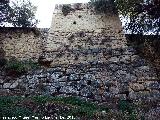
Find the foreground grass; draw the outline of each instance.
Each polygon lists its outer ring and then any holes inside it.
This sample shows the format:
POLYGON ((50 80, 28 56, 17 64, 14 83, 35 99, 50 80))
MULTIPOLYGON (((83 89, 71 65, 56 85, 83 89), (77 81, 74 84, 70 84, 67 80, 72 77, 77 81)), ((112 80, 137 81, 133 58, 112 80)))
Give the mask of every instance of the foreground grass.
POLYGON ((1 96, 0 99, 0 120, 6 119, 6 120, 10 119, 11 120, 25 120, 23 119, 32 120, 61 120, 67 120, 65 119, 74 120, 125 120, 145 120, 143 115, 139 114, 137 110, 136 110, 139 105, 135 107, 135 104, 127 102, 127 101, 120 100, 118 104, 117 105, 117 109, 109 109, 104 105, 99 105, 95 103, 88 101, 83 100, 76 97, 61 97, 41 96, 36 96, 24 98, 25 97, 15 96, 1 96))
POLYGON ((40 96, 30 97, 26 98, 13 96, 8 97, 5 96, 1 97, 0 98, 0 115, 1 119, 4 117, 17 117, 18 120, 24 119, 22 118, 25 117, 30 117, 30 119, 34 119, 33 116, 35 116, 39 118, 39 119, 45 117, 43 116, 52 117, 52 119, 56 119, 56 117, 58 117, 57 120, 61 116, 67 119, 68 116, 74 116, 69 119, 94 119, 96 115, 97 114, 103 111, 106 111, 107 113, 108 109, 106 107, 100 106, 94 103, 89 102, 82 100, 79 99, 75 97, 56 97, 40 96))

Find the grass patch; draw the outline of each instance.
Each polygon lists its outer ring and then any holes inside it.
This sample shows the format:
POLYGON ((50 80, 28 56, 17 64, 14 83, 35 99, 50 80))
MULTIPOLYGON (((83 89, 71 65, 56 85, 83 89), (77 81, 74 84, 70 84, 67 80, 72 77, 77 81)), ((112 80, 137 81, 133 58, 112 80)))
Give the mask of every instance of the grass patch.
MULTIPOLYGON (((8 116, 34 116, 32 115, 37 116, 42 118, 44 116, 49 116, 54 115, 55 117, 58 116, 62 116, 66 117, 69 116, 73 116, 76 118, 78 118, 83 119, 84 117, 88 119, 93 119, 96 113, 104 111, 104 110, 107 111, 109 110, 105 107, 102 107, 94 103, 88 102, 75 97, 57 97, 41 96, 37 96, 25 98, 19 97, 7 97, 3 96, 5 97, 0 97, 0 115, 1 117, 8 116)), ((19 118, 20 120, 22 119, 20 118, 19 118)))
MULTIPOLYGON (((22 97, 15 97, 7 96, 9 97, 3 96, 1 97, 0 98, 0 117, 2 120, 2 117, 11 117, 28 116, 28 117, 34 115, 32 111, 32 110, 29 109, 22 106, 20 106, 17 104, 18 102, 23 100, 22 97)), ((22 120, 22 118, 17 119, 20 120, 22 120)))
POLYGON ((31 120, 32 120, 32 116, 36 116, 37 117, 41 120, 44 116, 53 117, 53 119, 56 119, 56 117, 61 116, 65 117, 67 120, 67 116, 72 116, 77 120, 107 120, 105 119, 112 120, 112 119, 119 120, 143 120, 144 116, 140 114, 136 110, 138 106, 136 106, 132 103, 130 103, 127 101, 122 101, 124 100, 119 101, 117 110, 108 109, 106 106, 99 105, 95 103, 83 100, 76 97, 61 97, 41 96, 35 96, 24 98, 25 97, 11 96, 2 96, 4 97, 0 97, 0 119, 5 116, 11 117, 15 117, 22 116, 22 118, 18 118, 18 120, 20 120, 27 116, 27 117, 31 117, 31 120))

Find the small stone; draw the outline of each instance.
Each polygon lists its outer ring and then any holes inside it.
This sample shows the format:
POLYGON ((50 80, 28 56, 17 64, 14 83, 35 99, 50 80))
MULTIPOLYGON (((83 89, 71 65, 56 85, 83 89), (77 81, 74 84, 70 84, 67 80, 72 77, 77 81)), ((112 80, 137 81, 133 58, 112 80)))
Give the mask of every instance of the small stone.
POLYGON ((101 80, 92 80, 90 84, 89 83, 89 81, 87 81, 87 84, 93 86, 96 88, 100 88, 102 84, 101 80))
POLYGON ((129 94, 129 98, 135 100, 136 100, 137 97, 134 91, 132 90, 130 90, 129 94))
POLYGON ((91 87, 89 86, 87 86, 81 90, 80 93, 81 95, 85 97, 89 97, 93 96, 93 92, 91 87))
POLYGON ((6 88, 4 89, 9 88, 10 88, 11 84, 12 83, 4 83, 3 88, 6 88))
POLYGON ((116 82, 108 80, 105 81, 105 86, 107 87, 116 86, 116 82))
POLYGON ((17 81, 13 83, 10 87, 11 88, 16 88, 18 86, 18 82, 17 81))
POLYGON ((51 93, 55 93, 56 91, 56 87, 52 86, 49 87, 51 93))
POLYGON ((77 82, 77 86, 78 90, 80 90, 86 86, 87 86, 87 81, 83 80, 81 80, 77 82))
POLYGON ((125 63, 130 63, 131 61, 131 60, 130 56, 126 55, 121 56, 119 57, 119 61, 125 63))
POLYGON ((116 64, 109 64, 108 68, 114 72, 120 69, 120 66, 116 64))
POLYGON ((75 81, 80 80, 80 76, 77 74, 71 74, 69 77, 69 81, 75 81))
POLYGON ((60 78, 56 81, 62 82, 66 82, 68 78, 68 76, 64 76, 60 78))
POLYGON ((122 100, 126 100, 127 96, 126 98, 126 94, 119 94, 118 97, 122 100))
POLYGON ((149 86, 150 89, 160 90, 160 83, 156 82, 158 83, 154 82, 156 83, 151 83, 149 86))
POLYGON ((1 78, 0 80, 0 84, 1 86, 4 82, 1 78))
POLYGON ((92 74, 85 74, 83 77, 83 79, 87 80, 91 80, 95 78, 94 77, 92 74))
POLYGON ((128 83, 122 83, 124 84, 119 84, 118 88, 119 86, 119 92, 120 94, 124 94, 129 91, 129 87, 128 83))
POLYGON ((111 92, 113 94, 118 94, 119 93, 119 89, 116 87, 111 87, 109 88, 109 92, 111 92))
POLYGON ((61 88, 60 91, 62 93, 70 94, 74 94, 78 95, 78 91, 73 87, 69 86, 65 86, 61 88))
POLYGON ((139 91, 143 91, 145 87, 144 86, 143 84, 135 83, 131 84, 130 85, 131 89, 138 92, 139 91))
POLYGON ((108 62, 112 62, 115 63, 119 62, 119 58, 117 57, 111 57, 108 61, 108 62))
POLYGON ((145 120, 158 120, 160 117, 160 107, 156 107, 158 108, 154 108, 150 109, 146 114, 145 112, 145 120))
POLYGON ((51 79, 56 80, 60 78, 62 75, 63 77, 63 73, 61 72, 56 72, 51 75, 51 79))

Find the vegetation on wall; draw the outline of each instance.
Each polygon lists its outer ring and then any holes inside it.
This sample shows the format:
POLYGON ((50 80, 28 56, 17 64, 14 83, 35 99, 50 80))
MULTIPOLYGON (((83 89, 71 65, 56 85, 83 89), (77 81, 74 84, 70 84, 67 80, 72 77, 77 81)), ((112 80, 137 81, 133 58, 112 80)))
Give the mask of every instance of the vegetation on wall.
POLYGON ((3 58, 0 58, 0 67, 4 67, 7 63, 7 60, 3 58))
MULTIPOLYGON (((9 60, 5 60, 5 63, 6 64, 1 63, 3 64, 5 70, 7 74, 7 75, 16 77, 26 73, 31 70, 36 69, 40 68, 39 67, 39 65, 31 60, 21 61, 15 59, 11 59, 9 60)), ((4 60, 2 61, 3 63, 4 60)))
POLYGON ((138 54, 143 58, 144 58, 153 65, 156 69, 158 77, 160 78, 160 46, 159 48, 160 42, 160 37, 155 35, 126 35, 128 43, 128 45, 129 45, 135 48, 136 49, 138 54))
POLYGON ((72 10, 73 12, 73 10, 70 5, 63 5, 62 8, 62 12, 64 16, 67 16, 72 10))

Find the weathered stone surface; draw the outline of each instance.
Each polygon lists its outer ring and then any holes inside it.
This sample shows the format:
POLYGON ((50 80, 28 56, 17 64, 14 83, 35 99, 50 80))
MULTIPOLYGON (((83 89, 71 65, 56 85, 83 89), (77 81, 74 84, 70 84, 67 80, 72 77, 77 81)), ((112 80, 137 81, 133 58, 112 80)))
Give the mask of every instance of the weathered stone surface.
POLYGON ((74 95, 94 99, 98 101, 107 100, 111 98, 122 99, 145 100, 158 100, 160 95, 160 84, 156 73, 152 65, 148 64, 146 60, 142 58, 138 55, 133 47, 127 46, 127 41, 122 31, 122 27, 118 15, 107 16, 102 14, 98 15, 88 9, 87 4, 82 4, 82 10, 76 10, 65 17, 64 17, 60 7, 57 7, 57 12, 51 27, 48 38, 42 40, 40 36, 36 37, 32 29, 26 33, 22 33, 21 28, 17 34, 12 30, 7 33, 0 33, 0 38, 5 41, 0 41, 0 47, 3 48, 6 53, 6 57, 14 56, 20 59, 30 59, 28 58, 37 59, 42 54, 46 61, 48 60, 52 62, 50 66, 52 68, 44 68, 37 70, 31 71, 21 77, 12 79, 11 77, 5 76, 5 72, 0 70, 0 92, 4 90, 4 89, 15 94, 42 95, 74 95), (82 18, 76 17, 80 14, 82 14, 82 18), (73 24, 73 20, 76 21, 77 24, 73 24), (85 22, 89 20, 89 24, 85 22))
POLYGON ((160 83, 156 82, 152 83, 150 83, 148 87, 151 89, 160 90, 160 83))
POLYGON ((69 79, 67 80, 71 81, 75 81, 80 80, 80 76, 77 74, 70 74, 69 79))
POLYGON ((0 85, 3 85, 4 82, 1 78, 0 81, 0 85))
POLYGON ((10 88, 16 88, 18 85, 19 84, 17 80, 16 82, 14 82, 11 86, 10 84, 10 88))
POLYGON ((110 87, 109 92, 110 92, 115 95, 119 93, 119 89, 116 87, 110 87))
POLYGON ((18 59, 25 60, 32 59, 37 60, 41 54, 43 49, 44 49, 44 44, 43 36, 39 34, 37 34, 38 32, 40 33, 38 30, 30 28, 16 28, 10 27, 10 28, 3 27, 0 31, 0 42, 2 42, 1 46, 5 53, 6 58, 15 57, 18 59))
POLYGON ((80 92, 76 91, 78 90, 71 86, 64 86, 66 87, 62 87, 60 90, 60 92, 67 94, 79 95, 77 94, 80 92))
POLYGON ((80 94, 85 97, 92 97, 93 95, 93 90, 92 92, 93 88, 91 86, 87 86, 85 87, 81 90, 80 94))
POLYGON ((139 91, 143 91, 145 88, 143 84, 135 83, 131 84, 130 83, 130 87, 133 91, 138 92, 139 91))
POLYGON ((8 88, 9 89, 11 85, 11 83, 4 83, 3 86, 3 88, 8 88))
POLYGON ((148 111, 145 115, 145 120, 158 120, 160 117, 160 107, 156 107, 158 108, 154 108, 148 111))

